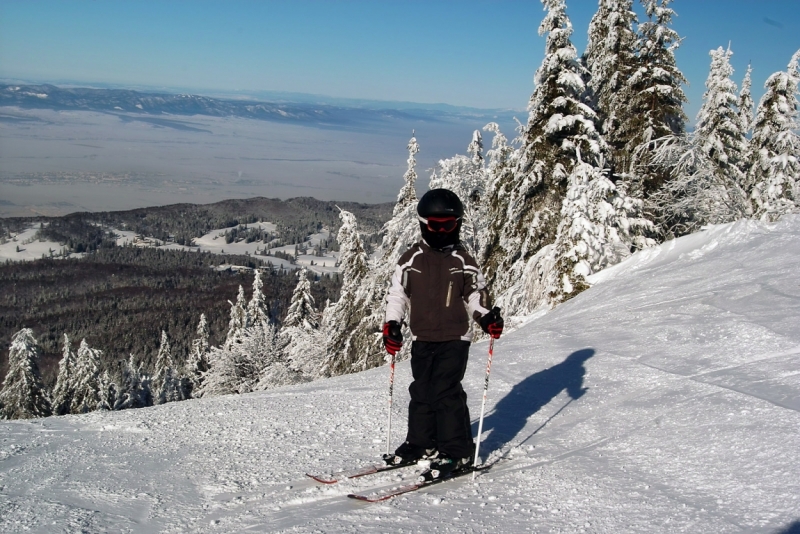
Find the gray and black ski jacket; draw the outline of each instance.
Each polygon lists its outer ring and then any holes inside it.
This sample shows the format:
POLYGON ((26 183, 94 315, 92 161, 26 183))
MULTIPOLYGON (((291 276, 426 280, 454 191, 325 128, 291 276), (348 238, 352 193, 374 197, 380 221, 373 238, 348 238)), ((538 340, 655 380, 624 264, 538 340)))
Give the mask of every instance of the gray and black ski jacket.
POLYGON ((387 297, 386 321, 394 320, 400 322, 405 318, 406 312, 410 307, 409 325, 414 340, 439 342, 457 340, 472 341, 471 317, 475 322, 492 309, 483 274, 474 260, 460 244, 443 250, 433 249, 422 239, 401 256, 395 269, 387 297))

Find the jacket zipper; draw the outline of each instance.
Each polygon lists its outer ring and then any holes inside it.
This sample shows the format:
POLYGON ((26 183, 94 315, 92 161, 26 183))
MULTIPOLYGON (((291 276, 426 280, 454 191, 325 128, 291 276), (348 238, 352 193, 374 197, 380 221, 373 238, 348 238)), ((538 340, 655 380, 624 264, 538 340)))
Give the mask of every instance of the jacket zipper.
POLYGON ((453 281, 450 281, 449 283, 446 301, 446 307, 450 307, 451 293, 452 293, 453 281))

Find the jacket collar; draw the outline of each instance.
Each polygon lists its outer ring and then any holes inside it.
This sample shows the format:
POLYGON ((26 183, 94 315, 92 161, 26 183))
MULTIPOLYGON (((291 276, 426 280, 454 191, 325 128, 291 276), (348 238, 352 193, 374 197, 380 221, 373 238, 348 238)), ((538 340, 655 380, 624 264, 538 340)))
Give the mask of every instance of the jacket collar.
POLYGON ((448 254, 456 250, 464 249, 463 244, 462 246, 460 242, 454 245, 449 245, 441 249, 433 248, 423 237, 419 243, 425 247, 433 251, 440 252, 448 254))

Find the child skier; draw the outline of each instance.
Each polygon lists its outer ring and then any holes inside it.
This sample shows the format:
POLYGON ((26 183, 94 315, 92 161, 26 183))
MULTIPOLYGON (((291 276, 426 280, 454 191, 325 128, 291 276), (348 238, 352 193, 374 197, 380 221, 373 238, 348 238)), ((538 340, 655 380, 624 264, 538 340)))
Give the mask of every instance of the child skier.
POLYGON ((388 464, 410 464, 424 458, 432 458, 429 474, 432 478, 445 477, 454 471, 471 464, 474 452, 467 398, 461 384, 465 373, 472 334, 470 318, 494 338, 499 338, 504 327, 499 308, 492 309, 484 278, 475 261, 460 243, 459 235, 464 211, 462 203, 456 194, 446 189, 435 189, 427 192, 419 201, 417 209, 423 239, 409 248, 398 261, 388 294, 383 336, 384 345, 388 353, 393 355, 402 348, 401 324, 410 306, 409 325, 412 333, 411 364, 413 381, 409 388, 410 396, 407 438, 392 455, 385 455, 388 464))

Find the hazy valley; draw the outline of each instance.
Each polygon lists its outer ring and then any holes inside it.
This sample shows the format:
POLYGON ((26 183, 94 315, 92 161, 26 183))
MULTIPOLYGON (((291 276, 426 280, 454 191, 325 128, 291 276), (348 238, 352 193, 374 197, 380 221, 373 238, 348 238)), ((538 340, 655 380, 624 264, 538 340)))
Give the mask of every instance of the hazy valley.
POLYGON ((273 104, 111 90, 66 90, 48 86, 0 85, 0 217, 41 215, 54 216, 80 211, 122 210, 176 203, 209 203, 231 198, 311 196, 320 199, 377 203, 394 201, 404 172, 408 138, 415 128, 421 147, 418 159, 424 184, 439 159, 464 152, 474 131, 495 120, 512 136, 514 113, 464 109, 374 109, 316 104, 273 104))

